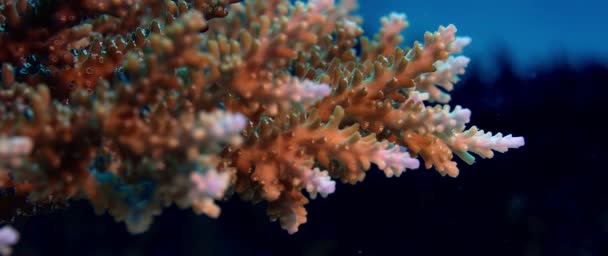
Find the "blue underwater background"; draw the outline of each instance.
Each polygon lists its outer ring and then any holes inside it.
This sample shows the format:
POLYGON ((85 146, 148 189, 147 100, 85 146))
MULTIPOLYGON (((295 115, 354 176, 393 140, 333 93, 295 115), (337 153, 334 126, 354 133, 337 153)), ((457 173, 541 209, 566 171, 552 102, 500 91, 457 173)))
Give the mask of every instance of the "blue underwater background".
POLYGON ((525 72, 542 63, 548 64, 554 61, 556 57, 577 65, 591 57, 608 61, 608 32, 608 1, 596 0, 520 0, 498 1, 465 0, 455 1, 436 0, 414 1, 387 0, 383 1, 360 0, 362 13, 366 19, 366 30, 376 30, 380 27, 375 18, 392 11, 406 13, 410 22, 410 28, 404 32, 406 40, 416 40, 426 31, 434 31, 440 25, 455 24, 459 30, 457 34, 473 37, 473 44, 464 51, 473 61, 483 65, 483 70, 493 76, 498 73, 494 61, 496 51, 508 50, 510 58, 515 61, 514 69, 519 72, 525 72))
POLYGON ((473 37, 473 43, 464 52, 473 60, 452 96, 452 105, 460 104, 473 111, 471 123, 488 130, 525 136, 526 146, 488 160, 480 160, 471 167, 459 161, 461 172, 459 178, 442 177, 435 172, 422 169, 406 172, 399 178, 385 178, 382 172, 370 169, 366 181, 355 186, 339 184, 335 193, 324 199, 311 200, 307 221, 295 235, 289 235, 276 224, 268 222, 263 205, 252 206, 236 197, 221 203, 222 214, 216 221, 172 206, 157 218, 150 231, 141 235, 129 235, 123 223, 115 223, 109 215, 97 216, 86 202, 73 202, 65 209, 37 216, 17 219, 14 225, 22 232, 22 238, 13 255, 257 255, 262 256, 295 255, 576 255, 584 256, 608 255, 608 138, 604 118, 608 116, 605 102, 608 95, 608 1, 592 0, 527 0, 491 1, 471 0, 447 1, 361 0, 360 14, 365 18, 364 27, 368 33, 378 30, 380 16, 393 11, 406 13, 411 24, 405 34, 406 42, 422 39, 424 31, 436 29, 438 25, 453 23, 459 28, 459 35, 473 37))

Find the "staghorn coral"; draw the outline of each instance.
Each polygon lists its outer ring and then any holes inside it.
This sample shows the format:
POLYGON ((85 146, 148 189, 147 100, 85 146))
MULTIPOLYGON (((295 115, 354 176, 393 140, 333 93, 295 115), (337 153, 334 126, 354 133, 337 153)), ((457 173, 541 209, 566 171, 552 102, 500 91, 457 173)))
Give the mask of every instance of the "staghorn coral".
POLYGON ((221 212, 215 202, 236 193, 243 199, 255 203, 267 201, 268 215, 293 234, 306 219, 307 192, 310 198, 325 197, 335 191, 335 179, 352 184, 362 181, 373 163, 389 177, 398 176, 407 169, 418 169, 420 155, 426 168, 434 167, 441 175, 457 176, 459 171, 453 155, 472 165, 475 159, 471 153, 490 159, 495 151, 503 152, 524 145, 523 138, 483 132, 474 127, 467 128, 471 113, 467 108, 448 106, 450 92, 469 62, 468 58, 459 55, 471 39, 456 37, 453 24, 425 34, 423 43, 415 42, 412 48, 399 49, 403 39, 400 34, 408 25, 404 14, 393 13, 382 19, 383 29, 372 39, 364 37, 359 18, 351 14, 357 7, 355 0, 318 0, 292 3, 284 0, 104 1, 55 1, 51 4, 34 1, 10 0, 0 4, 2 79, 0 90, 0 188, 13 191, 3 197, 0 217, 7 221, 18 214, 37 213, 36 209, 53 208, 73 199, 88 199, 98 213, 108 212, 118 221, 124 221, 132 233, 144 232, 164 207, 173 204, 216 218, 221 212))

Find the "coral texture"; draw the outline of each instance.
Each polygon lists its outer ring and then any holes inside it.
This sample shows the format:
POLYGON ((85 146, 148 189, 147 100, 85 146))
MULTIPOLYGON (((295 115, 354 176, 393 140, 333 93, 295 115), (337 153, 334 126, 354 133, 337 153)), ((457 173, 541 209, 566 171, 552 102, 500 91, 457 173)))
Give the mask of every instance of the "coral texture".
POLYGON ((9 221, 18 214, 33 214, 42 209, 61 207, 70 199, 87 199, 98 213, 108 212, 118 221, 125 222, 130 233, 144 232, 163 208, 172 204, 214 217, 221 213, 216 202, 236 193, 243 199, 255 203, 266 201, 268 216, 292 234, 307 219, 305 206, 309 199, 334 193, 336 180, 352 184, 362 181, 373 163, 391 177, 419 167, 421 158, 424 166, 453 177, 459 173, 454 154, 470 165, 475 161, 473 154, 490 159, 495 151, 502 152, 524 145, 523 138, 489 133, 468 126, 471 110, 448 106, 451 91, 470 60, 460 54, 471 39, 457 36, 453 24, 425 34, 423 42, 415 42, 411 48, 400 49, 403 39, 400 32, 408 26, 405 14, 393 13, 381 19, 383 27, 373 38, 364 37, 360 18, 351 14, 357 7, 355 0, 311 0, 306 3, 281 0, 194 0, 190 1, 146 0, 110 1, 106 0, 48 1, 2 0, 0 4, 0 59, 2 63, 0 97, 0 219, 9 221))

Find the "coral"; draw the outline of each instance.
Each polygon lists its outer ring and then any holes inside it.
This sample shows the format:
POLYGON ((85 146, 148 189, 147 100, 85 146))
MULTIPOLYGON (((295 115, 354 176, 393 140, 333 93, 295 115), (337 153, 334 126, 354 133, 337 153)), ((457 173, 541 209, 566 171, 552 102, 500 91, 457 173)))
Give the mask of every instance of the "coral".
POLYGON ((19 234, 13 227, 9 226, 5 226, 1 228, 0 229, 0 255, 9 255, 13 252, 11 246, 17 243, 19 239, 19 234))
POLYGON ((317 0, 306 3, 282 0, 104 1, 100 0, 52 1, 5 0, 0 4, 2 80, 0 91, 0 188, 10 192, 1 198, 0 217, 8 222, 17 214, 34 214, 40 209, 60 207, 72 199, 88 199, 98 213, 107 212, 134 233, 144 232, 164 207, 174 204, 214 218, 221 213, 216 202, 237 193, 245 201, 267 202, 269 216, 292 234, 307 220, 305 205, 319 194, 324 198, 335 191, 335 179, 352 184, 362 181, 373 163, 389 177, 420 167, 419 156, 427 169, 433 167, 441 174, 456 177, 459 172, 454 154, 470 165, 475 161, 473 154, 490 159, 495 151, 502 152, 524 145, 523 138, 483 132, 474 127, 467 128, 471 113, 467 108, 448 106, 450 92, 470 61, 467 57, 459 55, 471 39, 457 36, 453 24, 425 34, 423 42, 415 42, 412 48, 400 49, 403 39, 400 34, 408 25, 405 14, 393 13, 381 20, 383 27, 378 35, 366 39, 360 26, 361 19, 351 13, 358 7, 354 0, 317 0))

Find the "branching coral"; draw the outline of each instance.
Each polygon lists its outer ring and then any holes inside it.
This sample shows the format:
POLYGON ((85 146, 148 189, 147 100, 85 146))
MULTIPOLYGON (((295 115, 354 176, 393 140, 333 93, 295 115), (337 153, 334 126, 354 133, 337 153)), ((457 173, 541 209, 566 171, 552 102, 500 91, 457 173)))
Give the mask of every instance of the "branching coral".
POLYGON ((279 220, 283 228, 293 234, 306 219, 307 190, 310 198, 325 197, 335 191, 335 179, 353 184, 363 180, 373 163, 390 177, 420 166, 417 156, 422 158, 427 169, 433 167, 443 175, 457 176, 459 171, 453 154, 470 164, 474 162, 472 152, 484 158, 524 145, 524 138, 489 134, 467 126, 472 112, 464 108, 428 104, 450 102, 449 93, 469 62, 468 58, 458 55, 471 39, 455 37, 456 28, 452 25, 425 34, 423 43, 417 42, 410 48, 401 49, 401 31, 409 25, 403 14, 393 13, 382 19, 383 29, 372 39, 364 37, 359 18, 351 14, 357 7, 355 0, 320 0, 293 3, 285 0, 225 0, 163 1, 132 0, 128 1, 54 1, 52 5, 38 1, 6 0, 0 4, 2 79, 0 91, 0 187, 15 191, 2 200, 2 218, 9 221, 14 215, 47 206, 60 205, 71 199, 88 199, 98 213, 109 212, 118 221, 124 221, 131 232, 144 232, 164 207, 173 203, 216 218, 221 211, 215 202, 235 193, 254 203, 266 201, 270 218, 279 220))

